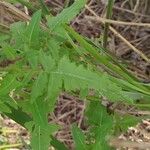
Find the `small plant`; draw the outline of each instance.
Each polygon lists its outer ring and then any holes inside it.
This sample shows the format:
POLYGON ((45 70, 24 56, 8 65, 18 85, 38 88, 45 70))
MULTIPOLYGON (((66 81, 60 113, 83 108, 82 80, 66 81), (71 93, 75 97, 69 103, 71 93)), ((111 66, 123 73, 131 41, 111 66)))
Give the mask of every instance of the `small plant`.
POLYGON ((31 146, 33 150, 48 150, 49 145, 53 145, 56 149, 63 150, 67 149, 64 145, 53 137, 53 135, 60 127, 56 124, 49 124, 47 118, 48 114, 53 112, 57 98, 61 91, 71 92, 78 90, 84 95, 88 102, 85 114, 87 117, 87 123, 90 128, 88 134, 83 134, 82 130, 75 125, 72 126, 72 133, 75 144, 77 150, 106 150, 111 149, 107 141, 110 136, 116 131, 117 127, 125 129, 131 124, 136 122, 136 120, 130 121, 132 120, 130 116, 126 117, 126 124, 122 127, 116 122, 121 120, 117 114, 111 114, 107 113, 107 110, 101 103, 102 98, 104 97, 113 102, 122 102, 126 104, 136 105, 136 100, 141 99, 146 100, 150 98, 150 85, 142 84, 136 79, 114 58, 104 48, 97 45, 88 39, 80 35, 67 25, 80 11, 87 2, 84 0, 76 0, 71 6, 66 8, 59 14, 55 17, 51 16, 47 18, 47 24, 42 24, 41 10, 35 12, 28 26, 25 22, 18 22, 11 25, 10 32, 6 36, 2 35, 4 38, 0 41, 1 49, 1 60, 0 65, 2 81, 1 79, 0 94, 1 98, 0 103, 0 109, 1 113, 6 115, 28 129, 31 134, 31 146), (93 89, 95 94, 92 99, 88 99, 88 92, 93 89), (105 71, 101 71, 100 66, 104 67, 105 71), (95 95, 99 97, 97 100, 95 95))

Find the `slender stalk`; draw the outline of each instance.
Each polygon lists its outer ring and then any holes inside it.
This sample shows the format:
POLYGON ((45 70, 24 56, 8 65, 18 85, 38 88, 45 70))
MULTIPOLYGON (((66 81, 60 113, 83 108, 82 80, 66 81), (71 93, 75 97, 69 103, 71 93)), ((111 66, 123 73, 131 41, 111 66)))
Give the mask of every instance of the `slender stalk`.
MULTIPOLYGON (((109 23, 107 22, 105 22, 104 29, 104 33, 103 42, 103 46, 106 50, 107 46, 108 32, 109 28, 109 23)), ((106 19, 110 19, 112 15, 112 11, 114 2, 114 0, 108 0, 107 10, 106 15, 106 19)))

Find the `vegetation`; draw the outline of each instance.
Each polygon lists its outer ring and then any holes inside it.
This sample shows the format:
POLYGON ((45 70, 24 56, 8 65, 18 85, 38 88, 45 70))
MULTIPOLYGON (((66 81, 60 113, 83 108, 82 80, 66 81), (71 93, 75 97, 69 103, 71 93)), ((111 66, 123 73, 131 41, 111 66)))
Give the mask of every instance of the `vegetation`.
MULTIPOLYGON (((86 99, 87 102, 85 114, 87 118, 87 124, 89 127, 88 133, 85 133, 73 123, 72 127, 72 134, 75 145, 75 149, 80 150, 104 150, 113 149, 109 144, 110 137, 119 132, 125 130, 129 126, 136 123, 140 118, 135 118, 129 115, 120 116, 115 112, 108 112, 107 107, 102 104, 103 98, 107 98, 108 101, 119 103, 123 103, 126 105, 133 105, 141 108, 149 106, 150 90, 150 85, 142 83, 126 70, 124 63, 122 64, 106 50, 108 24, 105 25, 105 32, 104 41, 101 43, 97 44, 74 31, 74 29, 68 25, 73 18, 79 13, 86 3, 86 0, 76 0, 72 5, 65 8, 61 13, 56 16, 45 16, 49 12, 42 0, 39 0, 43 10, 39 10, 34 13, 30 22, 19 22, 12 24, 8 33, 2 34, 0 35, 1 57, 0 68, 2 77, 0 89, 0 109, 1 113, 6 115, 28 129, 31 135, 31 149, 36 150, 47 150, 50 145, 59 150, 67 150, 66 146, 54 138, 54 133, 60 129, 61 127, 53 123, 49 123, 47 118, 48 114, 53 112, 56 104, 57 98, 62 91, 73 93, 82 98, 86 99), (142 103, 139 103, 136 101, 142 98, 142 103), (92 96, 88 93, 92 91, 92 96), (125 118, 125 124, 123 119, 121 118, 125 118)), ((112 13, 111 6, 110 5, 108 13, 112 13)), ((32 9, 32 4, 28 6, 32 9)), ((112 15, 107 14, 108 18, 112 15)))

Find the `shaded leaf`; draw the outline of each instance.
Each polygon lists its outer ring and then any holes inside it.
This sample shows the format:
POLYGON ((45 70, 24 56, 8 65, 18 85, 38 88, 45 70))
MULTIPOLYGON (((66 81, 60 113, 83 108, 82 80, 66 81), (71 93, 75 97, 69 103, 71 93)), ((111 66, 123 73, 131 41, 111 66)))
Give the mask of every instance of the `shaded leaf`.
POLYGON ((81 130, 82 129, 80 129, 75 125, 73 125, 72 128, 72 133, 75 144, 75 149, 78 150, 87 150, 86 144, 85 141, 85 137, 81 130))
POLYGON ((41 71, 33 85, 31 95, 31 102, 34 102, 36 99, 37 98, 43 94, 45 89, 48 82, 48 78, 46 73, 42 71, 41 71))

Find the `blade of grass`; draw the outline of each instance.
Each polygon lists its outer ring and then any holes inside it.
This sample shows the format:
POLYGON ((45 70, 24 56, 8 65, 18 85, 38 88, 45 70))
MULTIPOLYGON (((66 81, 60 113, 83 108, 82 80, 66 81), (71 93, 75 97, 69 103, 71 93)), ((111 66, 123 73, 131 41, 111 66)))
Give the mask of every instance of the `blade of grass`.
POLYGON ((111 58, 110 60, 109 57, 106 56, 105 58, 103 54, 103 56, 101 55, 100 54, 96 49, 97 48, 95 48, 90 44, 80 35, 74 31, 71 27, 67 26, 65 26, 65 28, 76 40, 77 41, 79 42, 82 47, 83 45, 83 49, 84 47, 85 49, 93 58, 97 60, 97 62, 98 62, 106 66, 107 67, 116 74, 119 75, 120 75, 120 77, 125 79, 126 80, 130 83, 138 87, 139 88, 144 89, 142 90, 146 92, 146 93, 150 91, 145 87, 137 82, 133 79, 127 74, 125 73, 127 72, 122 71, 120 67, 113 64, 111 60, 110 62, 111 58))

